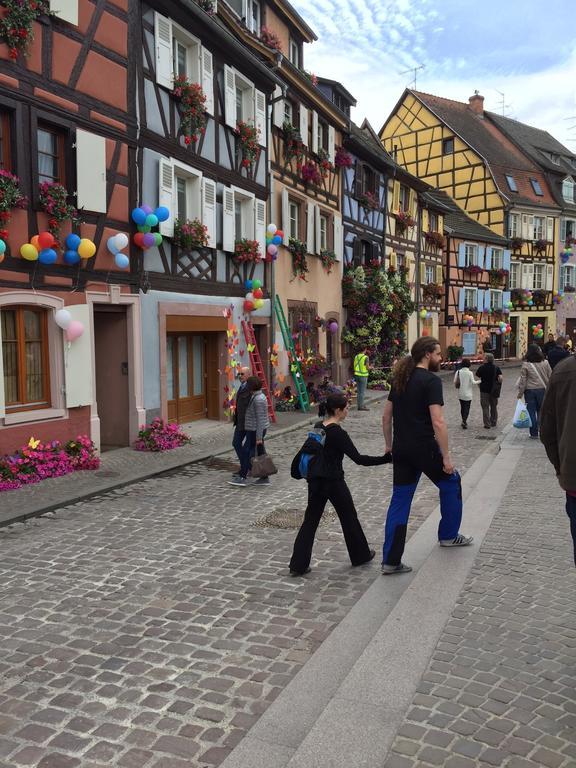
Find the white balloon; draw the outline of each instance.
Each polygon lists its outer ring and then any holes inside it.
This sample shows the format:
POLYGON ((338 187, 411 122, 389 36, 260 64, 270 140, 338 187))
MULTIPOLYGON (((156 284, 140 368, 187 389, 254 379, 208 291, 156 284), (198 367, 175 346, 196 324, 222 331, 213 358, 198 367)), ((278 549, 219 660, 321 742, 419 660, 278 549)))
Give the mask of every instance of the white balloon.
POLYGON ((55 312, 55 322, 61 329, 66 330, 72 321, 72 317, 69 311, 65 309, 61 309, 55 312))
POLYGON ((250 301, 254 301, 254 297, 252 292, 248 292, 245 297, 245 300, 250 301))
POLYGON ((272 223, 267 226, 267 232, 271 235, 273 236, 276 232, 277 230, 277 226, 273 223, 272 223))
POLYGON ((128 236, 124 233, 117 233, 114 239, 116 247, 120 250, 124 249, 128 244, 129 240, 128 236))

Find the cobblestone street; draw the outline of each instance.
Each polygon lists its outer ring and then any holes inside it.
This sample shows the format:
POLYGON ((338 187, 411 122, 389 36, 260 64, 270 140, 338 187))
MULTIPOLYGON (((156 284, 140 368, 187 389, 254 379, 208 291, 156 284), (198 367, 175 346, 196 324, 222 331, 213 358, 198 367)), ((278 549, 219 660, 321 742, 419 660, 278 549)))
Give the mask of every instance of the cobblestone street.
MULTIPOLYGON (((171 768, 219 765, 379 575, 378 556, 371 566, 351 570, 337 520, 330 513, 319 531, 309 578, 290 579, 286 565, 306 496, 306 485, 289 479, 289 461, 302 443, 305 428, 269 441, 268 448, 281 469, 269 487, 239 489, 228 485, 233 456, 202 462, 56 511, 42 518, 0 530, 1 567, 0 658, 0 765, 63 768, 107 766, 171 768), (268 521, 276 516, 284 527, 272 527, 268 521)), ((391 487, 390 467, 366 469, 347 464, 347 476, 370 543, 380 549, 384 514, 391 487)), ((501 431, 482 429, 478 397, 473 404, 469 431, 460 430, 457 395, 448 377, 444 382, 453 458, 463 474, 501 431)), ((346 426, 361 452, 377 454, 383 450, 380 404, 367 413, 352 412, 346 426)), ((415 497, 409 535, 413 533, 438 503, 425 479, 415 497)), ((508 371, 501 401, 501 425, 506 427, 512 415, 514 371, 508 371)))

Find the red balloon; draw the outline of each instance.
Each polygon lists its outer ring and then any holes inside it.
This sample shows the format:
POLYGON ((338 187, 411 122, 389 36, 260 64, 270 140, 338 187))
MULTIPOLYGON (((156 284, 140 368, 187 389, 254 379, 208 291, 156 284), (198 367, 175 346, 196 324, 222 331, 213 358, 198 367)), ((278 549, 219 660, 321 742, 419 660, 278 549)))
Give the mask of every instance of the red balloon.
POLYGON ((254 298, 259 299, 261 299, 263 296, 263 292, 261 288, 259 288, 253 290, 253 294, 254 298))
POLYGON ((246 312, 252 312, 254 309, 254 305, 252 301, 246 300, 245 300, 243 305, 245 313, 246 312))
POLYGON ((134 233, 133 239, 134 243, 140 248, 144 248, 144 234, 139 232, 135 234, 134 233))
POLYGON ((284 238, 284 234, 282 230, 278 230, 275 232, 275 236, 278 236, 282 238, 282 239, 284 238))
POLYGON ((46 232, 41 232, 38 236, 38 242, 41 249, 46 249, 50 248, 55 244, 55 240, 53 236, 50 232, 44 231, 46 232))

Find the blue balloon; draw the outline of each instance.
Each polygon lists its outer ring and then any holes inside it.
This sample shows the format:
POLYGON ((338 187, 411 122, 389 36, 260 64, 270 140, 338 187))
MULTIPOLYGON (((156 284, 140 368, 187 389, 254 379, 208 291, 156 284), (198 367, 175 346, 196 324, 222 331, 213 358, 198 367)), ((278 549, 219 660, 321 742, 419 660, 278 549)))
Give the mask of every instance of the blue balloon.
POLYGON ((128 269, 130 262, 129 257, 122 253, 118 252, 115 256, 115 263, 118 268, 123 269, 128 269))
POLYGON ((6 244, 4 240, 0 239, 0 255, 4 254, 6 250, 6 244))
POLYGON ((276 235, 272 238, 272 244, 276 245, 280 245, 282 243, 282 239, 280 236, 276 235))
POLYGON ((64 260, 65 264, 69 265, 73 265, 77 264, 80 260, 80 256, 76 250, 67 250, 64 254, 64 260))
POLYGON ((110 252, 114 255, 115 255, 119 252, 118 249, 115 244, 115 235, 112 236, 107 239, 107 247, 110 252))
POLYGON ((39 254, 38 260, 43 264, 47 265, 54 264, 57 259, 57 254, 55 250, 51 248, 43 249, 39 254))
POLYGON ((253 283, 252 280, 249 279, 245 281, 245 287, 247 291, 251 291, 253 287, 253 283))
POLYGON ((132 210, 132 219, 136 225, 142 225, 145 223, 147 214, 142 208, 136 208, 132 210))
POLYGON ((163 222, 168 220, 170 216, 170 212, 168 208, 164 206, 159 206, 154 212, 159 222, 163 222))
POLYGON ((66 249, 73 251, 77 250, 80 243, 81 239, 77 234, 71 233, 66 237, 65 242, 66 249))

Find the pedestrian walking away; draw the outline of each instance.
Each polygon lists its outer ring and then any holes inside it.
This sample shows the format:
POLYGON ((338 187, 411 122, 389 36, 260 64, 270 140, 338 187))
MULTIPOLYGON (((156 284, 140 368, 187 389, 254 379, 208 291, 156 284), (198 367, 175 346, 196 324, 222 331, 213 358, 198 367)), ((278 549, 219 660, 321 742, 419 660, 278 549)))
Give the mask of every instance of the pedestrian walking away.
MULTIPOLYGON (((548 354, 560 340, 556 340, 554 334, 551 332, 548 333, 548 338, 547 342, 543 345, 542 349, 545 357, 548 358, 548 354)), ((562 339, 562 345, 566 342, 562 339)))
POLYGON ((518 382, 518 399, 524 397, 531 422, 530 435, 531 439, 538 439, 539 433, 538 417, 543 402, 545 391, 551 375, 551 369, 540 348, 537 344, 530 344, 522 365, 518 382))
POLYGON ((327 502, 331 502, 339 519, 350 559, 353 566, 359 566, 371 561, 375 555, 375 551, 370 549, 361 525, 359 521, 351 493, 345 480, 342 464, 345 455, 357 464, 365 466, 376 466, 391 462, 391 457, 389 453, 379 456, 360 455, 348 434, 340 425, 348 415, 349 407, 348 400, 344 394, 330 394, 326 401, 326 417, 321 425, 325 433, 324 445, 321 451, 310 464, 307 478, 308 486, 308 500, 303 522, 296 537, 289 566, 291 575, 298 576, 309 572, 315 534, 327 502))
POLYGON ((576 441, 575 437, 576 433, 576 359, 571 357, 557 364, 552 373, 544 398, 540 414, 540 438, 545 447, 549 459, 556 471, 560 486, 566 493, 566 510, 569 518, 574 554, 574 563, 576 567, 576 441))
MULTIPOLYGON (((245 421, 245 413, 252 395, 247 384, 247 380, 251 370, 248 367, 244 366, 238 369, 237 375, 240 385, 236 393, 233 421, 234 429, 232 444, 241 466, 242 464, 242 454, 244 443, 246 438, 245 421)), ((232 476, 232 480, 239 478, 240 470, 232 476)))
POLYGON ((552 371, 560 361, 570 356, 570 352, 565 348, 566 340, 564 337, 559 337, 554 343, 552 347, 547 350, 545 344, 544 353, 552 371))
POLYGON ((454 384, 457 390, 460 404, 461 420, 461 425, 463 429, 467 429, 467 423, 474 391, 475 385, 479 383, 475 378, 470 368, 470 360, 464 357, 461 362, 461 366, 454 376, 454 384))
MULTIPOLYGON (((244 417, 245 439, 241 453, 241 464, 239 476, 229 481, 230 485, 246 486, 251 460, 256 453, 260 455, 265 452, 264 443, 264 437, 269 426, 268 405, 266 397, 262 389, 262 383, 257 376, 252 376, 247 379, 247 386, 250 396, 244 417)), ((259 478, 255 484, 262 485, 269 484, 269 478, 259 478)))
POLYGON ((484 363, 476 370, 476 375, 480 380, 480 394, 484 428, 489 429, 497 426, 498 416, 498 401, 501 392, 502 376, 502 370, 494 363, 494 356, 491 352, 484 355, 484 363))
POLYGON ((357 409, 360 411, 365 411, 370 410, 364 406, 364 401, 367 388, 369 373, 369 365, 368 348, 365 348, 355 355, 353 363, 354 371, 354 376, 357 386, 357 409))
POLYGON ((413 345, 410 354, 397 362, 393 370, 391 390, 383 412, 383 429, 386 453, 392 452, 393 468, 393 491, 386 518, 382 563, 382 572, 386 575, 410 572, 411 567, 402 562, 411 504, 422 472, 439 488, 441 519, 438 532, 440 546, 451 547, 471 545, 472 538, 462 535, 459 531, 462 515, 462 493, 460 477, 453 464, 449 450, 447 425, 444 420, 442 382, 435 374, 440 368, 442 357, 440 345, 436 339, 427 336, 419 338, 413 345))

